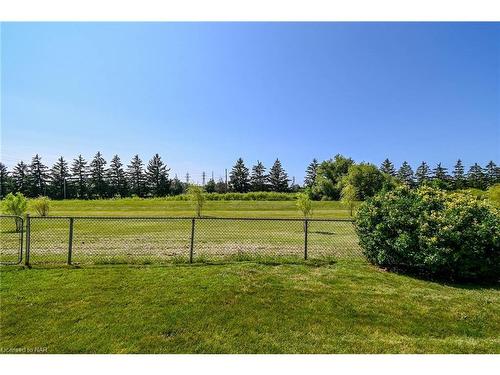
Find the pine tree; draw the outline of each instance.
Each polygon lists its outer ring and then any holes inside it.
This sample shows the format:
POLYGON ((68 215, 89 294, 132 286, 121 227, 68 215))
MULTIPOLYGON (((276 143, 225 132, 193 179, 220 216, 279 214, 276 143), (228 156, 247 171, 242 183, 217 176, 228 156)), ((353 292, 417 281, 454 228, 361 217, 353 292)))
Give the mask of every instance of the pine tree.
POLYGON ((54 198, 58 199, 62 199, 67 197, 67 180, 70 175, 69 172, 67 163, 62 156, 61 156, 53 166, 50 172, 51 194, 54 198))
POLYGON ((393 164, 387 157, 383 162, 380 167, 380 171, 391 176, 396 176, 396 172, 393 164))
POLYGON ((171 169, 167 169, 163 162, 158 154, 155 154, 148 164, 146 171, 146 180, 150 191, 155 197, 161 196, 165 196, 168 192, 168 172, 171 169))
POLYGON ((418 186, 421 186, 430 180, 430 169, 426 162, 424 160, 417 169, 415 173, 416 182, 418 186))
POLYGON ((500 183, 500 167, 499 167, 492 161, 490 161, 486 166, 485 170, 486 174, 486 181, 488 185, 489 186, 493 185, 497 183, 500 183))
POLYGON ((15 191, 20 192, 25 195, 29 195, 29 191, 31 183, 30 184, 29 167, 21 160, 14 168, 12 173, 12 177, 14 182, 15 191))
POLYGON ((121 197, 127 196, 127 182, 124 170, 123 169, 123 165, 118 155, 114 155, 110 163, 110 166, 108 170, 108 179, 111 196, 119 195, 121 197))
POLYGON ((464 170, 464 167, 461 160, 459 159, 458 159, 454 167, 454 169, 452 173, 453 177, 453 184, 455 189, 462 189, 466 187, 466 182, 464 170))
POLYGON ((275 162, 270 170, 268 179, 271 190, 277 192, 284 192, 288 191, 289 187, 289 181, 287 173, 284 170, 278 158, 275 162))
POLYGON ((316 179, 318 170, 319 164, 316 158, 314 158, 307 168, 306 171, 306 175, 304 181, 304 185, 307 187, 312 187, 316 179))
POLYGON ((0 162, 0 199, 3 199, 4 196, 7 195, 7 184, 9 176, 7 175, 9 174, 6 167, 3 163, 0 162))
POLYGON ((107 189, 105 177, 106 173, 105 165, 107 164, 101 153, 97 152, 90 164, 90 176, 91 190, 94 195, 100 198, 105 197, 107 189))
POLYGON ((236 192, 245 193, 249 191, 250 184, 249 183, 249 172, 248 168, 244 164, 243 158, 239 158, 236 163, 233 167, 230 173, 230 179, 229 183, 231 190, 236 192))
POLYGON ((472 166, 471 166, 467 174, 467 182, 468 186, 473 188, 480 189, 485 189, 486 185, 485 176, 481 166, 476 163, 472 166))
POLYGON ((31 183, 30 196, 35 197, 42 195, 46 195, 47 183, 49 179, 48 170, 47 166, 42 163, 41 158, 37 153, 33 158, 31 164, 29 168, 30 178, 31 183))
POLYGON ((87 165, 87 161, 80 154, 73 162, 71 168, 72 178, 76 186, 76 196, 81 199, 85 198, 87 195, 87 190, 88 176, 89 174, 87 165))
POLYGON ((447 168, 444 167, 440 164, 442 163, 438 163, 436 167, 433 171, 433 179, 435 179, 443 181, 447 181, 449 178, 447 172, 447 168))
POLYGON ((214 193, 216 190, 216 184, 214 180, 214 179, 211 178, 206 184, 204 188, 207 193, 214 193))
POLYGON ((135 155, 131 161, 131 164, 127 166, 127 173, 129 180, 129 184, 133 193, 138 196, 142 197, 146 194, 145 181, 145 176, 143 168, 143 163, 139 156, 135 155))
POLYGON ((267 187, 267 176, 265 173, 265 168, 261 161, 257 161, 257 164, 253 166, 251 175, 250 179, 251 189, 253 191, 265 191, 267 187))
POLYGON ((172 179, 170 186, 170 194, 174 195, 178 195, 182 194, 185 190, 185 188, 182 182, 178 179, 177 175, 175 175, 174 179, 172 179))
POLYGON ((410 187, 414 186, 414 176, 413 171, 410 165, 405 161, 404 161, 401 166, 397 173, 397 178, 408 186, 410 187))
POLYGON ((226 184, 222 178, 220 178, 218 182, 216 184, 215 188, 215 192, 220 194, 227 193, 227 189, 226 184))

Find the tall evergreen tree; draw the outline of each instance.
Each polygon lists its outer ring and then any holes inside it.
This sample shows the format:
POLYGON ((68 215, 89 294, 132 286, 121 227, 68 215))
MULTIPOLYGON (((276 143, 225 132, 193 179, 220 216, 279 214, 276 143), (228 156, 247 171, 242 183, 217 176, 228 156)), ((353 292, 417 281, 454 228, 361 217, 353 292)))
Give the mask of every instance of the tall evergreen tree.
POLYGON ((156 197, 161 196, 167 195, 168 191, 168 172, 169 170, 163 162, 159 154, 155 154, 148 164, 146 171, 146 177, 147 183, 151 193, 156 197))
POLYGON ((437 179, 439 180, 446 181, 450 178, 449 177, 447 173, 447 168, 444 167, 440 164, 442 163, 438 163, 436 167, 433 171, 433 179, 437 179))
POLYGON ((29 166, 22 161, 20 161, 14 168, 12 175, 13 180, 15 189, 16 192, 20 192, 25 195, 29 195, 31 182, 30 184, 29 166))
POLYGON ((132 192, 139 197, 143 197, 146 193, 145 180, 145 176, 143 168, 143 163, 139 156, 135 155, 131 161, 131 164, 126 167, 128 167, 127 172, 130 187, 132 192))
POLYGON ((100 198, 106 197, 107 186, 106 181, 106 171, 105 166, 107 163, 100 152, 98 151, 94 157, 90 164, 90 178, 91 188, 92 194, 100 198))
POLYGON ((430 169, 426 162, 424 160, 416 170, 415 175, 417 185, 420 186, 424 184, 430 180, 430 169))
POLYGON ((288 191, 289 187, 289 180, 287 174, 283 168, 278 158, 275 162, 269 172, 269 178, 268 176, 269 185, 271 190, 277 192, 284 192, 288 191))
POLYGON ((490 186, 497 183, 500 183, 500 167, 499 167, 492 161, 491 161, 486 165, 485 172, 486 176, 485 176, 488 186, 490 186))
POLYGON ((480 189, 485 189, 486 187, 486 182, 484 173, 480 165, 476 163, 472 166, 471 166, 467 174, 467 182, 468 186, 473 188, 480 189))
POLYGON ((391 176, 396 176, 396 172, 393 164, 387 157, 382 163, 380 167, 380 171, 391 176))
POLYGON ((462 161, 458 159, 455 165, 452 173, 453 179, 453 185, 455 189, 462 189, 466 187, 466 180, 464 171, 464 167, 462 161))
POLYGON ((30 194, 33 198, 41 195, 46 195, 47 185, 49 179, 48 168, 43 164, 40 156, 37 153, 33 158, 29 169, 31 185, 30 194))
POLYGON ((227 193, 227 188, 226 184, 222 178, 220 178, 216 184, 215 188, 215 192, 220 193, 220 194, 227 193))
POLYGON ((170 194, 174 195, 178 195, 182 194, 185 190, 185 188, 182 182, 178 179, 177 175, 175 175, 174 180, 173 178, 170 184, 170 194))
POLYGON ((216 184, 214 179, 212 177, 206 184, 204 188, 207 193, 214 193, 216 190, 216 184))
POLYGON ((306 175, 304 181, 304 185, 307 187, 312 187, 316 179, 318 171, 319 164, 316 158, 314 158, 310 164, 308 166, 306 170, 306 175))
POLYGON ((414 186, 414 174, 412 169, 409 163, 405 161, 404 161, 401 166, 397 173, 397 178, 408 186, 410 187, 414 186))
POLYGON ((108 178, 109 188, 111 196, 119 195, 119 196, 123 197, 127 196, 127 182, 124 170, 123 169, 123 165, 118 155, 114 155, 110 162, 110 166, 108 170, 108 178))
POLYGON ((79 154, 78 158, 74 159, 71 167, 72 179, 76 189, 76 196, 80 199, 84 199, 87 195, 87 188, 89 172, 88 171, 87 161, 79 154))
POLYGON ((7 175, 9 174, 7 169, 5 165, 4 164, 0 162, 0 199, 3 199, 4 196, 7 195, 7 189, 9 176, 7 175))
POLYGON ((239 158, 236 163, 233 167, 230 173, 230 179, 229 183, 231 190, 236 192, 245 193, 249 191, 250 184, 249 181, 249 171, 247 167, 246 167, 242 158, 239 158))
POLYGON ((265 191, 267 188, 267 176, 265 173, 265 168, 261 161, 257 161, 257 164, 253 166, 251 175, 250 179, 251 189, 253 191, 265 191))
POLYGON ((62 156, 61 156, 53 166, 51 169, 50 174, 51 196, 57 199, 62 199, 67 197, 67 180, 70 175, 67 163, 62 156))

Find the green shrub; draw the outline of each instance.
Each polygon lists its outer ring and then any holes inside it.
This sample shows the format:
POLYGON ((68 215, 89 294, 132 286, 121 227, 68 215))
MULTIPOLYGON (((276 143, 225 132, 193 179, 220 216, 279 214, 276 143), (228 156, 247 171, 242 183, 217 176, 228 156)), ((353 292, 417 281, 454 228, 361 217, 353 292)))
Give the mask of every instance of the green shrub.
POLYGON ((40 197, 31 201, 31 207, 36 211, 38 215, 44 217, 48 216, 50 208, 50 200, 48 197, 44 196, 40 196, 40 197))
POLYGON ((473 279, 482 280, 498 279, 500 272, 500 211, 485 201, 464 192, 448 193, 438 189, 428 187, 412 190, 404 187, 400 187, 395 190, 372 198, 361 204, 356 216, 356 228, 361 246, 369 261, 380 266, 421 272, 431 275, 457 280, 473 279))
MULTIPOLYGON (((26 212, 27 208, 28 202, 22 193, 19 192, 15 194, 10 193, 2 200, 1 204, 2 212, 5 214, 19 216, 24 216, 26 212)), ((16 231, 20 232, 22 228, 22 219, 15 218, 16 227, 16 231)))

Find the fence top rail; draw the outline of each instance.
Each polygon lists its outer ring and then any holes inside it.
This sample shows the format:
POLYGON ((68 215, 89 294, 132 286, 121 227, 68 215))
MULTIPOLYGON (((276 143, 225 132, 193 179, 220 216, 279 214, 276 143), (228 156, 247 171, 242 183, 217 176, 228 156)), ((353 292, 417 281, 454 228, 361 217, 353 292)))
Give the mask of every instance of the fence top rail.
POLYGON ((310 222, 353 222, 353 219, 349 218, 281 218, 259 217, 215 217, 205 216, 199 217, 187 216, 183 217, 175 216, 30 216, 30 219, 68 219, 99 220, 194 220, 218 220, 241 221, 284 221, 303 222, 306 220, 310 222))

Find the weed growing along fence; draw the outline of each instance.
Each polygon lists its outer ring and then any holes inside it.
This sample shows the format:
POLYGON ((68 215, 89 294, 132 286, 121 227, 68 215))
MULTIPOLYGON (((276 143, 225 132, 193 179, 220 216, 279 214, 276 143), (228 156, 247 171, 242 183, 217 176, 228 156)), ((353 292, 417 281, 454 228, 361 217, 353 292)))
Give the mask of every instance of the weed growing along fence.
MULTIPOLYGON (((234 259, 276 258, 281 260, 288 259, 302 259, 332 257, 337 258, 352 258, 362 257, 352 221, 339 219, 288 219, 266 218, 218 218, 204 217, 200 218, 172 217, 28 217, 26 221, 25 264, 34 264, 67 263, 71 264, 191 262, 201 260, 212 261, 234 259)), ((12 249, 2 249, 2 256, 14 253, 12 249)), ((11 231, 1 230, 1 237, 12 235, 11 231)))

